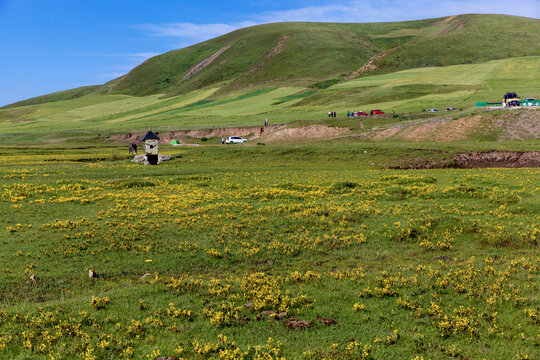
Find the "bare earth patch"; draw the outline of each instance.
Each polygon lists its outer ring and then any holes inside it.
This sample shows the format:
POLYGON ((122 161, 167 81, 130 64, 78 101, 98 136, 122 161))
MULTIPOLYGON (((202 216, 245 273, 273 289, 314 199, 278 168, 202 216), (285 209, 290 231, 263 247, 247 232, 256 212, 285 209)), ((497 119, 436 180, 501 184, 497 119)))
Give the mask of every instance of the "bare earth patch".
POLYGON ((540 167, 540 151, 489 151, 487 152, 474 152, 455 155, 451 167, 460 168, 487 168, 496 167, 511 168, 534 167, 540 167))
MULTIPOLYGON (((284 125, 270 125, 266 126, 257 126, 192 130, 176 131, 159 133, 160 143, 165 144, 169 143, 173 140, 178 138, 183 144, 182 137, 200 138, 204 137, 209 138, 236 136, 251 136, 254 138, 259 138, 265 140, 274 140, 330 138, 346 134, 350 131, 348 128, 338 127, 331 127, 324 125, 312 125, 303 127, 289 128, 284 125)), ((130 133, 128 134, 119 134, 109 137, 109 140, 131 143, 140 143, 144 133, 130 133)))
POLYGON ((259 64, 255 66, 242 75, 242 77, 246 76, 258 70, 263 68, 263 67, 269 59, 278 54, 282 52, 287 43, 291 36, 289 35, 283 35, 283 36, 276 46, 268 53, 266 55, 263 61, 259 64))
POLYGON ((463 29, 465 26, 465 21, 461 19, 457 18, 457 16, 450 16, 444 20, 433 24, 433 26, 435 26, 445 24, 449 24, 449 26, 435 34, 434 36, 437 36, 445 34, 456 30, 463 29))
MULTIPOLYGON (((252 135, 256 137, 260 136, 261 127, 257 126, 249 126, 247 127, 217 128, 213 129, 187 130, 167 132, 160 132, 158 135, 160 138, 159 142, 163 144, 170 143, 172 140, 177 139, 181 141, 183 137, 200 138, 204 137, 209 138, 235 136, 245 136, 252 135)), ((129 134, 119 134, 109 137, 109 140, 126 142, 131 143, 136 143, 140 142, 145 133, 131 133, 129 134)), ((266 133, 285 127, 283 125, 269 125, 264 127, 266 133)))
POLYGON ((262 138, 270 140, 304 139, 329 138, 338 136, 346 134, 350 131, 348 128, 340 127, 331 127, 323 125, 311 125, 307 126, 294 128, 284 128, 267 134, 262 138))
POLYGON ((382 131, 377 132, 373 135, 373 139, 378 140, 384 140, 390 138, 397 138, 408 141, 437 141, 446 142, 464 140, 474 132, 478 130, 482 125, 482 117, 478 115, 476 116, 463 118, 456 120, 449 118, 442 118, 430 120, 421 124, 414 123, 398 125, 382 131))
POLYGON ((181 82, 194 76, 203 69, 209 65, 216 59, 224 52, 229 49, 232 45, 233 44, 229 44, 216 52, 209 57, 203 60, 190 69, 183 77, 182 79, 177 82, 177 84, 181 83, 181 82))
POLYGON ((401 124, 382 130, 375 129, 364 135, 375 140, 385 140, 391 138, 408 141, 438 141, 445 142, 465 140, 475 134, 482 134, 487 135, 494 132, 499 133, 498 140, 502 141, 507 140, 527 140, 540 138, 540 109, 533 108, 529 109, 509 110, 491 119, 489 114, 485 114, 466 117, 455 120, 449 117, 433 119, 432 120, 401 124))
POLYGON ((345 76, 344 81, 350 80, 355 78, 366 72, 371 72, 377 69, 377 64, 376 64, 378 60, 394 51, 397 48, 394 48, 389 50, 382 53, 377 54, 373 56, 364 64, 359 68, 346 77, 345 76))
POLYGON ((490 128, 492 130, 501 130, 501 135, 499 136, 499 140, 521 140, 536 139, 540 137, 540 109, 522 109, 518 111, 510 111, 507 113, 502 114, 498 116, 491 121, 490 128))
POLYGON ((431 122, 412 128, 405 129, 402 134, 403 140, 427 141, 427 140, 444 142, 464 140, 473 132, 481 126, 482 117, 478 115, 476 116, 463 118, 456 120, 436 122, 431 122))
POLYGON ((446 168, 459 168, 463 169, 474 168, 536 168, 540 167, 540 151, 488 151, 484 152, 477 152, 461 153, 453 155, 450 159, 445 160, 440 158, 427 159, 423 158, 412 159, 392 168, 401 169, 423 169, 446 168))

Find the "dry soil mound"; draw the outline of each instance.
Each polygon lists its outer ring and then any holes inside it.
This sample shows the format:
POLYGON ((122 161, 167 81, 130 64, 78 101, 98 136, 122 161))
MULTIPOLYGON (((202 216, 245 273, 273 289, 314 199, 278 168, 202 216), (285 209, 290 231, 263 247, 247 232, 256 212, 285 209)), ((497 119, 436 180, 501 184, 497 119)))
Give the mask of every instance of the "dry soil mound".
POLYGON ((274 140, 303 139, 329 138, 342 135, 347 133, 350 131, 348 128, 340 127, 331 127, 323 125, 310 125, 308 126, 292 128, 284 128, 277 130, 273 132, 267 132, 263 139, 274 140))

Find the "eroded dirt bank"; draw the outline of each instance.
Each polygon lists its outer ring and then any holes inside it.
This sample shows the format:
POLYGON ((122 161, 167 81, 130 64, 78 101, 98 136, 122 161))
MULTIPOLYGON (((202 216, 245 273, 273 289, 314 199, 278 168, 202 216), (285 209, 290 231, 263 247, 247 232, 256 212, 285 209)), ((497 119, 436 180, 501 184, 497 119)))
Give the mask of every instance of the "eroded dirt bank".
MULTIPOLYGON (((324 125, 311 125, 307 126, 290 128, 285 125, 270 125, 266 126, 206 129, 200 130, 191 130, 167 132, 160 132, 158 135, 162 144, 166 144, 176 139, 183 143, 183 137, 200 138, 204 137, 209 138, 224 138, 230 136, 248 136, 263 140, 271 140, 306 139, 329 138, 345 134, 351 131, 347 128, 341 127, 331 127, 324 125)), ((128 134, 120 134, 109 137, 109 140, 120 141, 130 143, 140 143, 144 133, 132 133, 128 134)))
MULTIPOLYGON (((235 136, 245 136, 252 135, 256 137, 261 137, 261 126, 252 126, 250 127, 218 128, 212 129, 190 130, 167 132, 161 132, 157 135, 161 138, 159 142, 163 144, 169 143, 176 138, 182 142, 182 137, 200 138, 204 137, 209 138, 235 136)), ((140 143, 145 133, 132 133, 128 134, 120 134, 109 137, 109 140, 119 141, 133 143, 140 143)), ((264 127, 264 133, 275 131, 284 127, 284 125, 269 125, 264 127)))
POLYGON ((486 152, 474 152, 470 153, 456 154, 453 159, 452 167, 459 168, 478 168, 499 167, 510 168, 533 167, 540 167, 540 151, 488 151, 486 152))
POLYGON ((409 162, 393 167, 399 169, 421 169, 444 168, 461 168, 465 169, 470 168, 526 168, 524 167, 536 168, 540 167, 540 151, 488 151, 484 152, 474 152, 455 154, 452 158, 447 160, 435 159, 413 159, 409 162))

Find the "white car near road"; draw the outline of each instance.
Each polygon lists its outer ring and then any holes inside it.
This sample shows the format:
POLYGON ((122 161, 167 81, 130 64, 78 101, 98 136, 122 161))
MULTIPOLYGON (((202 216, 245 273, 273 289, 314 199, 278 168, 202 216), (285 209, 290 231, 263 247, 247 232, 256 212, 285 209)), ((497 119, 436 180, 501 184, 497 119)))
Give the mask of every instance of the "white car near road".
POLYGON ((226 144, 230 144, 243 143, 248 141, 248 140, 238 136, 229 136, 225 141, 226 144))

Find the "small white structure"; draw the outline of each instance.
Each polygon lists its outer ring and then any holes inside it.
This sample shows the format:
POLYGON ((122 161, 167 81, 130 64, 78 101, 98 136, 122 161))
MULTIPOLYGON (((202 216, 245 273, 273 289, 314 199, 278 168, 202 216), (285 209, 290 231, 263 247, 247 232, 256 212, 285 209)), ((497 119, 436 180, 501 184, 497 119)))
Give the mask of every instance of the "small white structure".
POLYGON ((145 153, 148 163, 152 165, 158 165, 158 158, 159 152, 158 147, 158 143, 160 139, 156 134, 149 130, 148 132, 142 139, 145 145, 145 153))

